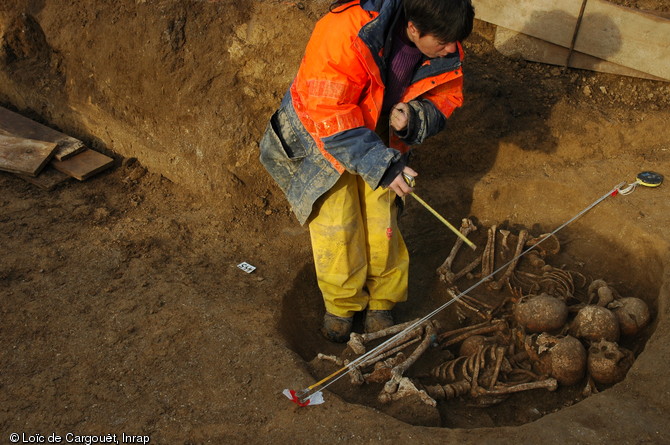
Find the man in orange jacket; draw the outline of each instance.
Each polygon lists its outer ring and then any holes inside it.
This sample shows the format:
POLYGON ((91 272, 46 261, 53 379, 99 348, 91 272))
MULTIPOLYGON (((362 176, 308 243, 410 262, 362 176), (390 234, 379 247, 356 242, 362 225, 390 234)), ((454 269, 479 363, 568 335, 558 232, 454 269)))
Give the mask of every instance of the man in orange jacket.
POLYGON ((407 298, 408 252, 397 227, 397 199, 413 191, 403 178, 403 173, 416 176, 416 172, 407 166, 409 146, 419 144, 444 128, 447 119, 462 102, 462 42, 472 31, 474 10, 469 0, 341 0, 333 3, 328 14, 316 23, 298 72, 280 107, 272 117, 261 142, 261 161, 285 193, 299 222, 309 224, 317 278, 326 308, 322 332, 330 341, 343 342, 349 338, 354 313, 366 310, 365 331, 371 332, 394 324, 390 309, 407 298))

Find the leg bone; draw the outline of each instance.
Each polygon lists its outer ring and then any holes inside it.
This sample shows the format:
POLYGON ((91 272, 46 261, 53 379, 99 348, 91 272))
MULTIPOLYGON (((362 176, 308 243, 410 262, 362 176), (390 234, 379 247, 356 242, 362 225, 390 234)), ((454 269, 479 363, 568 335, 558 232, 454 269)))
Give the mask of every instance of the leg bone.
POLYGON ((492 389, 487 390, 481 387, 478 392, 479 395, 504 395, 523 391, 537 389, 546 389, 550 391, 556 390, 558 386, 557 380, 553 378, 527 383, 522 383, 517 385, 506 387, 500 386, 496 386, 492 389))
POLYGON ((519 256, 523 251, 528 234, 527 230, 521 230, 519 234, 517 245, 513 260, 510 263, 502 277, 497 281, 489 285, 489 287, 495 290, 500 290, 510 279, 519 260, 519 256))
POLYGON ((397 346, 371 358, 362 361, 358 366, 362 368, 372 365, 388 358, 401 351, 411 345, 420 341, 421 340, 419 336, 415 336, 417 337, 409 338, 407 342, 402 343, 397 346))
POLYGON ((478 328, 474 329, 443 342, 444 339, 448 338, 451 333, 449 332, 441 334, 438 338, 442 348, 445 348, 449 346, 460 342, 471 336, 495 332, 504 330, 507 324, 502 320, 495 320, 494 322, 490 323, 478 328))
MULTIPOLYGON (((459 237, 455 242, 448 256, 441 266, 438 267, 437 271, 440 276, 445 282, 452 283, 455 281, 454 274, 451 270, 453 262, 464 241, 459 237)), ((470 219, 464 217, 459 231, 465 236, 477 229, 470 219)))
POLYGON ((435 340, 436 330, 436 322, 434 321, 427 324, 426 326, 424 339, 422 341, 407 359, 399 365, 393 368, 392 373, 392 379, 399 380, 407 370, 428 348, 435 340))
POLYGON ((388 328, 371 333, 362 334, 356 333, 351 333, 350 338, 347 344, 352 351, 357 354, 362 354, 366 352, 365 344, 371 341, 387 336, 396 334, 415 323, 420 319, 415 319, 415 320, 404 323, 394 325, 388 328))

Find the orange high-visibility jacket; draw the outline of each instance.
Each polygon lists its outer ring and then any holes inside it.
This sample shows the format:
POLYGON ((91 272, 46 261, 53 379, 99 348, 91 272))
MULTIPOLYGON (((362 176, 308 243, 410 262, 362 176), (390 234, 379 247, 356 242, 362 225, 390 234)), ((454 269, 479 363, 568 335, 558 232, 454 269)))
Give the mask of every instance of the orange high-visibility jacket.
POLYGON ((401 161, 401 154, 408 150, 408 145, 417 144, 440 131, 453 110, 462 105, 462 48, 444 58, 426 59, 417 70, 401 101, 409 103, 412 110, 414 131, 402 139, 393 134, 388 148, 374 132, 380 116, 384 94, 387 61, 384 57, 388 44, 389 33, 402 7, 402 0, 370 0, 345 5, 328 14, 318 21, 308 44, 298 72, 278 111, 273 116, 261 144, 261 161, 283 189, 300 222, 304 223, 309 216, 314 201, 332 186, 344 170, 358 174, 373 188, 379 186, 382 177, 389 167, 401 161))

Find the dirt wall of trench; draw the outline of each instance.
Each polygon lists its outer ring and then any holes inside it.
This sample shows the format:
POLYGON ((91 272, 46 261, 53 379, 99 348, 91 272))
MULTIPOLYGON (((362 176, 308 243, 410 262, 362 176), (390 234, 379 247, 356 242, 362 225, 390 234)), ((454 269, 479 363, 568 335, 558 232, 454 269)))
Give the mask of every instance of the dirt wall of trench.
POLYGON ((293 2, 240 0, 178 1, 67 2, 23 1, 9 0, 0 5, 0 102, 82 140, 93 148, 127 158, 134 157, 149 169, 195 191, 225 196, 234 188, 258 179, 257 142, 269 116, 293 77, 314 22, 326 3, 310 2, 307 6, 293 2))

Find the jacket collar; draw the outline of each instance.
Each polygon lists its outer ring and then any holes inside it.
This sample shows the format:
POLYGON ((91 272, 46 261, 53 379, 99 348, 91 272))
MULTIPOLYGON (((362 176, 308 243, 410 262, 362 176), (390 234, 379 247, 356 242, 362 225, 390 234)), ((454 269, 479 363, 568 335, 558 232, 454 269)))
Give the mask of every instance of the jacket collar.
POLYGON ((383 51, 386 47, 386 53, 390 50, 392 31, 397 21, 402 15, 402 0, 366 0, 361 2, 361 7, 365 10, 378 13, 376 17, 362 27, 358 34, 359 37, 369 49, 380 71, 383 81, 385 81, 386 73, 386 62, 383 51))

